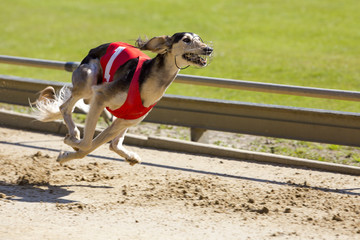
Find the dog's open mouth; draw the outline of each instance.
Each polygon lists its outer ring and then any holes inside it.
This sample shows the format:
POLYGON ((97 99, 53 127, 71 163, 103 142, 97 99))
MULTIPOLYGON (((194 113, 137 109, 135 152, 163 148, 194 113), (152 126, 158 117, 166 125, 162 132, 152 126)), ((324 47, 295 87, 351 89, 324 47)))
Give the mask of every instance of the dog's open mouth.
POLYGON ((182 55, 183 58, 188 61, 195 64, 200 66, 203 67, 207 65, 208 61, 208 59, 206 59, 210 56, 204 55, 200 55, 192 53, 186 53, 182 55))

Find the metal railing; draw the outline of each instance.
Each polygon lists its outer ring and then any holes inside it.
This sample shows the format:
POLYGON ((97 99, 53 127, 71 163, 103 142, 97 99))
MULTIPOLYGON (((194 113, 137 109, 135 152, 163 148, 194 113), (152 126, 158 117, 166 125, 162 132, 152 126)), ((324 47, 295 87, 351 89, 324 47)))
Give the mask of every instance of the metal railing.
MULTIPOLYGON (((311 97, 332 99, 354 101, 360 101, 360 92, 352 91, 328 89, 307 87, 278 84, 255 82, 250 81, 215 78, 178 74, 175 82, 179 83, 208 86, 233 89, 254 91, 272 93, 294 95, 311 97)), ((19 57, 0 55, 0 63, 30 66, 33 67, 48 68, 60 70, 65 70, 71 72, 77 68, 79 64, 78 62, 66 62, 19 57)))
MULTIPOLYGON (((145 120, 149 122, 184 126, 192 128, 201 134, 206 129, 282 138, 328 143, 353 146, 360 146, 360 114, 343 112, 300 108, 238 102, 177 96, 165 95, 145 120)), ((29 100, 34 101, 36 93, 48 85, 53 85, 57 90, 65 83, 38 80, 0 75, 0 102, 22 105, 28 105, 29 100)), ((232 80, 180 75, 175 81, 186 83, 207 85, 259 91, 278 92, 274 84, 264 84, 242 81, 238 86, 236 80, 232 80)), ((305 88, 310 89, 316 95, 321 97, 359 101, 359 92, 341 91, 336 90, 305 88)), ((51 61, 27 59, 22 59, 19 63, 33 66, 60 69, 65 69, 65 66, 70 66, 73 70, 77 63, 70 63, 51 61)), ((309 96, 310 92, 302 93, 303 87, 283 87, 282 93, 309 96), (298 89, 293 91, 288 89, 298 89)), ((16 58, 0 56, 0 62, 16 64, 16 58)))

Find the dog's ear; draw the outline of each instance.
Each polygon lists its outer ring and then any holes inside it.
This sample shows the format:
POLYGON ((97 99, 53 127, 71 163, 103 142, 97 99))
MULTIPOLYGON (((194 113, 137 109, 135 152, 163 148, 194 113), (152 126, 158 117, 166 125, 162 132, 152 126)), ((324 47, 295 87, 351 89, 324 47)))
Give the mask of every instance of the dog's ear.
POLYGON ((159 54, 163 54, 167 52, 171 46, 171 37, 165 35, 163 36, 155 37, 147 41, 143 41, 139 38, 136 42, 137 46, 142 50, 148 50, 159 54))

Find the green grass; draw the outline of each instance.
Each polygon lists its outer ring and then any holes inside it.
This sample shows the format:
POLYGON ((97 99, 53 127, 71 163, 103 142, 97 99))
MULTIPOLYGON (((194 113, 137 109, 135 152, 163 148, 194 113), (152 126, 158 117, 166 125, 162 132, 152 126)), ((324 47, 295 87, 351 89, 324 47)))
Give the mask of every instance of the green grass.
MULTIPOLYGON (((105 42, 116 41, 124 41, 132 43, 139 36, 153 36, 173 33, 180 31, 190 31, 198 33, 206 41, 213 41, 215 56, 211 64, 205 69, 187 69, 180 73, 187 74, 275 83, 317 87, 360 91, 360 33, 359 29, 360 17, 360 0, 305 0, 301 1, 287 0, 247 0, 169 1, 151 0, 147 1, 89 0, 66 1, 44 0, 2 0, 0 12, 0 54, 67 61, 81 61, 89 49, 105 42)), ((166 93, 192 96, 263 103, 359 112, 360 103, 261 93, 177 84, 173 84, 166 93)), ((0 74, 4 74, 59 81, 70 81, 71 75, 65 72, 5 65, 0 65, 0 74)))
POLYGON ((343 164, 356 166, 360 166, 360 148, 328 144, 316 143, 301 141, 283 139, 269 138, 263 137, 259 137, 254 140, 249 142, 245 149, 256 151, 296 157, 313 160, 343 164))

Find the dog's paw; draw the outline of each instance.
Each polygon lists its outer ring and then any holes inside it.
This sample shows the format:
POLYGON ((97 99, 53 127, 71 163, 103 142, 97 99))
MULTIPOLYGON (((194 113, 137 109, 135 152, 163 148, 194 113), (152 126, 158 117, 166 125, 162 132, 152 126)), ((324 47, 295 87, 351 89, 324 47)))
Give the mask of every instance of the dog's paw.
POLYGON ((61 151, 60 152, 56 160, 61 165, 66 162, 70 160, 72 159, 67 159, 68 156, 70 152, 64 151, 66 152, 61 151))
POLYGON ((80 140, 75 136, 70 136, 72 135, 67 134, 64 139, 64 143, 70 146, 76 151, 80 150, 79 149, 80 140))
POLYGON ((128 156, 130 157, 125 158, 125 161, 129 163, 132 166, 136 165, 134 164, 139 164, 141 163, 141 159, 136 153, 132 153, 128 156))

